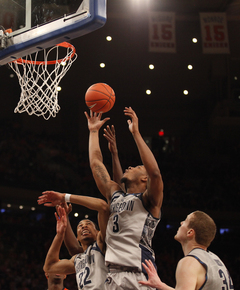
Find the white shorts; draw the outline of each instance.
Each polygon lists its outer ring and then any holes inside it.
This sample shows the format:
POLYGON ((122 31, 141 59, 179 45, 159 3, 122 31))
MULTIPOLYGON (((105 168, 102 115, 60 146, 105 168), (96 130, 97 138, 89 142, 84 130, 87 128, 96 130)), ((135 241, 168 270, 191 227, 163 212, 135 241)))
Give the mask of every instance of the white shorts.
POLYGON ((146 276, 141 272, 136 272, 138 273, 131 272, 115 271, 107 274, 106 283, 105 281, 104 287, 105 285, 105 290, 154 290, 151 287, 139 284, 138 281, 147 281, 146 276))

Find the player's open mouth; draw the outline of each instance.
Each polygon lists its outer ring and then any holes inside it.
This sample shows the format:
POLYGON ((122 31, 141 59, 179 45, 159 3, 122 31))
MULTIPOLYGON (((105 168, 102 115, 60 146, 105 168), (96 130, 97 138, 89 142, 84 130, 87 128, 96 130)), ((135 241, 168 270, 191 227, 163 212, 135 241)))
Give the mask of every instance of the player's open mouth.
POLYGON ((85 231, 82 231, 82 235, 90 234, 91 233, 87 230, 83 230, 85 231))

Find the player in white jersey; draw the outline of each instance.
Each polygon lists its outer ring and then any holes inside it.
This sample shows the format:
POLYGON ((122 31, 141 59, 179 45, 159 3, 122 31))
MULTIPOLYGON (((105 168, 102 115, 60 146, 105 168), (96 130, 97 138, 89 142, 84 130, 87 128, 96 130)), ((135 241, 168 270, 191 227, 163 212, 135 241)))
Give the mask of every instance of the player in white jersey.
POLYGON ((59 261, 59 253, 66 233, 67 227, 69 227, 65 208, 60 206, 58 209, 58 216, 55 212, 57 223, 57 233, 47 254, 44 266, 44 271, 50 273, 69 274, 76 273, 76 277, 78 289, 89 290, 103 290, 108 270, 105 264, 104 254, 105 252, 105 239, 106 227, 109 214, 109 207, 106 202, 100 199, 84 196, 64 194, 52 191, 47 191, 39 198, 38 202, 49 206, 58 205, 60 200, 63 201, 70 201, 74 203, 80 204, 94 210, 98 210, 98 219, 100 231, 97 230, 93 222, 87 219, 80 221, 77 227, 77 239, 82 244, 78 248, 78 254, 74 255, 70 260, 64 259, 59 261))
POLYGON ((168 290, 172 289, 181 290, 211 290, 234 289, 232 280, 226 267, 218 256, 207 250, 207 249, 214 238, 216 233, 216 225, 210 216, 203 212, 199 211, 196 211, 187 216, 187 218, 181 224, 175 237, 175 239, 181 243, 185 257, 180 260, 177 266, 176 273, 176 287, 172 288, 161 281, 157 274, 157 272, 150 260, 146 260, 146 266, 144 263, 143 265, 148 273, 149 281, 141 281, 140 284, 154 287, 160 290, 168 290))
MULTIPOLYGON (((124 114, 130 118, 127 122, 138 149, 143 165, 127 168, 122 176, 121 181, 124 186, 120 185, 111 179, 107 170, 104 165, 99 143, 99 131, 102 126, 110 118, 101 119, 102 114, 97 114, 90 111, 90 116, 85 112, 88 121, 89 135, 89 152, 90 164, 93 175, 98 188, 110 205, 110 215, 107 228, 106 239, 107 247, 105 259, 110 271, 106 284, 106 289, 112 290, 123 289, 152 289, 147 286, 145 288, 137 282, 146 278, 142 271, 143 269, 141 263, 145 258, 150 259, 154 262, 154 253, 151 247, 151 242, 156 226, 160 219, 161 209, 163 197, 163 183, 161 174, 155 158, 150 149, 143 139, 139 131, 138 124, 138 119, 136 114, 131 107, 125 107, 124 114)), ((104 136, 111 142, 108 133, 106 129, 104 136)))

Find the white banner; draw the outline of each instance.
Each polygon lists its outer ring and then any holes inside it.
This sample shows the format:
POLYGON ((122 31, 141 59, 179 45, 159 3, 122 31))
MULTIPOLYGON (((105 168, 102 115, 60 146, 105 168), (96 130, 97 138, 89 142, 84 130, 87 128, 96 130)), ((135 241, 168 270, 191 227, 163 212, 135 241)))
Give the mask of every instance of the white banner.
POLYGON ((175 13, 173 12, 149 12, 149 51, 152 52, 176 53, 176 47, 175 26, 175 13))
POLYGON ((228 32, 227 27, 226 14, 224 13, 200 13, 201 28, 203 53, 213 54, 230 53, 229 49, 228 32))

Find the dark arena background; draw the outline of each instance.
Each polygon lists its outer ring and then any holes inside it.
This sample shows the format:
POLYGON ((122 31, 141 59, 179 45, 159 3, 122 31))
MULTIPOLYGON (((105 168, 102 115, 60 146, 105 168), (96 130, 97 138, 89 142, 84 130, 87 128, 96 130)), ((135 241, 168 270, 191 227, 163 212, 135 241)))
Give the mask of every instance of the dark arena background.
MULTIPOLYGON (((153 242, 159 274, 162 280, 171 286, 175 287, 175 270, 178 260, 183 256, 181 246, 173 238, 182 220, 192 211, 201 210, 213 217, 218 229, 216 237, 209 249, 219 255, 228 268, 236 290, 240 288, 240 235, 240 90, 240 0, 107 0, 107 23, 100 29, 69 42, 76 47, 78 57, 60 83, 59 102, 61 109, 55 118, 47 120, 33 115, 13 113, 21 94, 17 77, 7 65, 0 67, 0 254, 0 290, 38 290, 47 289, 47 282, 43 270, 44 259, 56 231, 54 209, 37 205, 37 198, 44 190, 53 190, 102 198, 93 180, 88 161, 88 128, 84 113, 87 109, 84 98, 86 90, 94 83, 105 82, 115 90, 116 100, 114 107, 102 116, 111 118, 107 125, 115 124, 119 155, 123 168, 137 165, 141 162, 123 112, 125 106, 131 106, 138 115, 140 132, 156 157, 164 180, 164 200, 162 210, 162 218, 157 228, 153 242), (227 25, 224 38, 228 51, 218 51, 216 45, 212 45, 212 52, 205 52, 199 13, 225 13, 227 25), (159 44, 156 51, 151 50, 150 20, 149 16, 151 12, 175 13, 174 44, 166 45, 167 51, 161 51, 159 44)), ((70 219, 74 231, 80 219, 86 216, 96 220, 96 213, 74 204, 70 219)), ((105 163, 111 173, 111 155, 101 129, 100 143, 105 163)), ((69 275, 65 281, 65 288, 77 290, 75 275, 69 275)), ((60 258, 71 258, 63 244, 60 258)))

